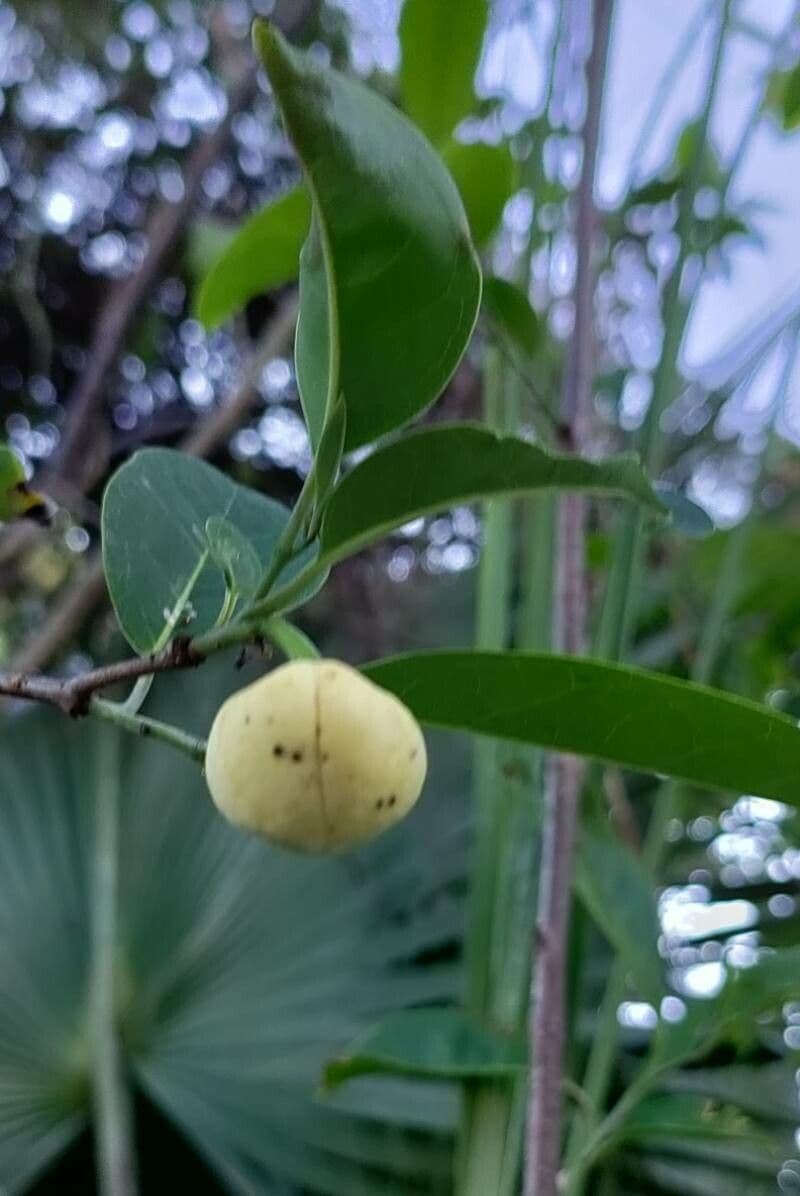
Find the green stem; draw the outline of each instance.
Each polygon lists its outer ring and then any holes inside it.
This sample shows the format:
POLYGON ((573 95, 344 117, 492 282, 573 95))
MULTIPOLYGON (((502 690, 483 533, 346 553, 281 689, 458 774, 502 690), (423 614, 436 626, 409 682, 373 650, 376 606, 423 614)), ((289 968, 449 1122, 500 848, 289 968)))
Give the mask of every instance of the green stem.
POLYGON ((154 719, 132 714, 121 704, 94 697, 90 704, 90 713, 94 716, 102 719, 125 731, 139 736, 156 739, 184 753, 197 762, 203 763, 205 758, 206 740, 191 735, 181 729, 154 719))
POLYGON ((320 655, 319 649, 301 630, 286 620, 277 616, 268 620, 263 627, 263 635, 277 646, 289 660, 310 659, 318 659, 320 655))
MULTIPOLYGON (((466 997, 468 1006, 483 1016, 491 1015, 494 984, 494 940, 502 811, 496 795, 501 781, 500 767, 501 749, 495 741, 476 741, 474 750, 473 795, 475 814, 475 840, 468 935, 466 945, 467 988, 466 997)), ((498 1186, 506 1148, 510 1085, 494 1083, 471 1083, 464 1087, 459 1193, 463 1196, 490 1196, 501 1191, 498 1186)), ((483 546, 478 578, 476 648, 505 648, 511 631, 509 611, 512 569, 512 504, 507 500, 493 500, 485 504, 483 546)), ((484 401, 486 425, 502 432, 516 424, 516 412, 508 412, 509 387, 500 354, 494 346, 487 348, 484 366, 484 401)))
POLYGON ((120 797, 119 736, 110 729, 99 737, 95 786, 94 878, 91 913, 91 962, 89 1000, 90 1033, 92 1048, 92 1077, 98 1186, 101 1196, 137 1196, 132 1104, 117 1020, 116 995, 116 924, 120 797))
MULTIPOLYGON (((266 598, 283 569, 298 553, 296 543, 315 496, 315 469, 312 465, 300 493, 277 545, 270 565, 255 594, 256 602, 266 598)), ((307 545, 301 545, 301 550, 307 545)))

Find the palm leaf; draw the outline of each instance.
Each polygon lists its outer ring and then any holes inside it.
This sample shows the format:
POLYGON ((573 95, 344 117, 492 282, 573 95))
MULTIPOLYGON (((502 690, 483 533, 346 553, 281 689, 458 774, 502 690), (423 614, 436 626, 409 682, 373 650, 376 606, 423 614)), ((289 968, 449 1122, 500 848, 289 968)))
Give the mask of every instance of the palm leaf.
MULTIPOLYGON (((118 934, 119 1019, 127 1056, 136 1081, 234 1192, 295 1191, 362 1196, 449 1191, 453 1091, 402 1081, 357 1083, 331 1099, 317 1093, 323 1064, 372 1019, 405 1006, 452 1000, 458 989, 465 836, 453 827, 452 809, 427 802, 410 823, 357 855, 312 859, 279 852, 229 827, 215 812, 196 767, 156 745, 128 741, 122 753, 118 934)), ((72 1139, 90 1115, 86 1001, 95 731, 35 713, 13 719, 0 736, 0 1065, 0 1184, 20 1192, 72 1139)), ((205 728, 221 696, 218 676, 208 669, 200 703, 186 699, 201 687, 168 681, 158 714, 205 728)))

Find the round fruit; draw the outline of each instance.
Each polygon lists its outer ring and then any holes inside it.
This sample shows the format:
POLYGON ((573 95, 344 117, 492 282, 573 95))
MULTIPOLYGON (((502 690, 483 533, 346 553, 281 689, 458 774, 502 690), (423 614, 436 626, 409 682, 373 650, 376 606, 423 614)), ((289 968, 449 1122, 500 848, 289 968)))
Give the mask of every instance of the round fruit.
POLYGON ((355 845, 380 833, 406 815, 420 796, 427 768, 425 741, 415 718, 399 700, 345 664, 330 660, 305 660, 288 663, 230 697, 216 713, 206 752, 206 778, 215 804, 230 821, 289 848, 309 852, 324 852, 355 845))

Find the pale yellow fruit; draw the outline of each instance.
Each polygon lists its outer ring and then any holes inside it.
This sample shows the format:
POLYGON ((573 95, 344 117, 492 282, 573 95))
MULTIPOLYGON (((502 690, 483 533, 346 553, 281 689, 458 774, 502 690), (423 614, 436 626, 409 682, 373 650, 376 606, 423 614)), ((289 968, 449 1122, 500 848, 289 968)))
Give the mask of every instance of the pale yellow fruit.
POLYGON ((345 664, 330 660, 303 660, 286 664, 229 698, 219 710, 212 726, 206 753, 206 779, 215 804, 230 821, 290 848, 310 852, 327 852, 363 842, 385 830, 406 815, 420 796, 427 768, 425 743, 417 721, 399 700, 345 664))

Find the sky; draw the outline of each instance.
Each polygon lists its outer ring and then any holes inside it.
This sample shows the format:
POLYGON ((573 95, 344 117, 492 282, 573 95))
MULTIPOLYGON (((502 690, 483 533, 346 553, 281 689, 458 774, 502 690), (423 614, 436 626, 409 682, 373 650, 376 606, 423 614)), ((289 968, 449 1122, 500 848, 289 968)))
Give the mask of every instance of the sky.
MULTIPOLYGON (((644 180, 670 158, 677 131, 699 109, 711 50, 710 26, 703 36, 691 36, 709 0, 617 0, 605 106, 597 191, 601 204, 613 205, 631 174, 644 180), (637 165, 632 160, 658 84, 684 41, 681 68, 653 126, 646 150, 637 165)), ((730 276, 704 283, 684 348, 684 362, 690 371, 709 365, 741 339, 763 315, 800 290, 800 189, 794 183, 800 176, 800 134, 788 138, 765 120, 753 139, 731 197, 736 201, 759 204, 755 221, 763 244, 736 244, 730 276)), ((543 0, 516 26, 509 24, 489 48, 482 68, 483 83, 488 91, 502 85, 524 106, 535 108, 541 96, 543 74, 541 49, 553 24, 543 0)), ((711 136, 718 151, 728 160, 738 142, 774 49, 741 32, 730 37, 711 136)), ((785 27, 794 0, 739 0, 739 14, 773 37, 785 27)))

